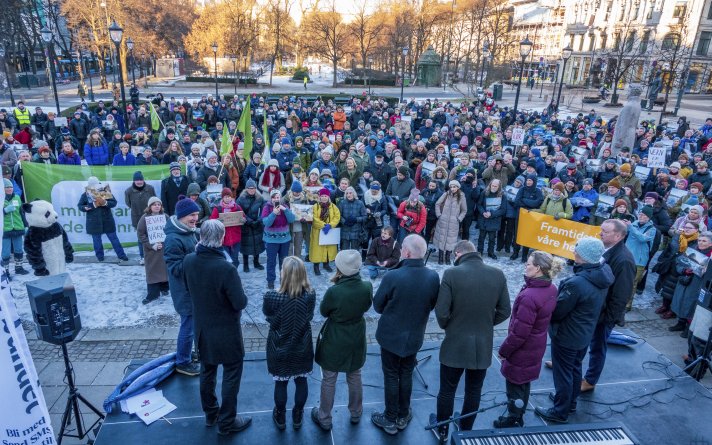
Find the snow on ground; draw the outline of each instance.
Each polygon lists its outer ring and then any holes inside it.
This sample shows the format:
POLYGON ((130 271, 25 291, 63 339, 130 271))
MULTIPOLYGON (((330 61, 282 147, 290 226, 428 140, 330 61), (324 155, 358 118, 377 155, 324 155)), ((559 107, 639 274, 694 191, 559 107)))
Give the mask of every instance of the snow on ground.
MULTIPOLYGON (((178 326, 178 317, 175 312, 170 297, 162 297, 148 305, 143 305, 141 301, 146 293, 144 266, 122 266, 106 263, 75 263, 68 265, 68 270, 74 284, 83 327, 90 329, 121 327, 155 327, 178 326)), ((249 302, 242 319, 246 323, 265 324, 265 319, 262 310, 262 298, 266 290, 265 271, 252 271, 245 274, 240 266, 239 271, 245 293, 249 302)), ((486 257, 485 262, 501 269, 507 277, 510 295, 513 301, 523 284, 523 264, 518 260, 512 261, 503 253, 496 262, 486 257)), ((38 278, 33 275, 17 276, 13 274, 11 286, 20 316, 24 320, 29 321, 33 319, 24 283, 38 278)), ((310 282, 316 291, 319 303, 329 285, 332 274, 322 271, 322 276, 314 276, 311 264, 307 264, 310 282)), ((644 294, 636 297, 634 305, 641 308, 650 307, 658 300, 653 288, 657 275, 651 274, 644 294)), ((435 253, 427 264, 441 275, 448 266, 436 264, 437 258, 435 253)), ((571 275, 571 267, 566 267, 556 281, 571 275)), ((372 307, 366 315, 370 318, 378 318, 372 307)), ((134 248, 126 250, 130 254, 138 255, 134 248)), ((374 282, 374 293, 380 282, 380 278, 374 282)), ((315 321, 323 320, 316 310, 315 321)), ((363 270, 362 277, 368 279, 367 271, 363 270)), ((262 264, 267 263, 263 254, 261 260, 262 264)))

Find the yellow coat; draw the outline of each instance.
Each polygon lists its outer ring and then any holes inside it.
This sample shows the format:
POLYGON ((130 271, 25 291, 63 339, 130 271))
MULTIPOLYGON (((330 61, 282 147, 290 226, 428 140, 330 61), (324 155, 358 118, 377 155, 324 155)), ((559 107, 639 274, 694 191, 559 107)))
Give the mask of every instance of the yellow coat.
POLYGON ((321 208, 319 202, 313 205, 313 218, 310 241, 309 252, 309 261, 312 263, 320 263, 334 260, 337 253, 337 245, 323 246, 319 245, 319 234, 326 224, 330 224, 332 229, 337 227, 341 217, 338 207, 334 203, 330 203, 329 214, 326 221, 320 220, 321 208))

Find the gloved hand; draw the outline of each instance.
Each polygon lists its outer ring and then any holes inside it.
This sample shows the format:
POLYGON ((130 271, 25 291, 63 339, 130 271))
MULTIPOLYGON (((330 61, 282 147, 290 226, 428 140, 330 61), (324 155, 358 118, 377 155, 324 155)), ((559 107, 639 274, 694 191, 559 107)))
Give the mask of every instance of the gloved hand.
POLYGON ((70 254, 65 256, 65 262, 68 263, 72 263, 74 260, 74 255, 72 254, 70 254))
POLYGON ((4 207, 4 213, 11 213, 15 211, 17 207, 13 204, 7 205, 9 206, 4 207))
POLYGON ((325 235, 328 234, 331 229, 331 225, 330 224, 326 224, 322 229, 325 235))

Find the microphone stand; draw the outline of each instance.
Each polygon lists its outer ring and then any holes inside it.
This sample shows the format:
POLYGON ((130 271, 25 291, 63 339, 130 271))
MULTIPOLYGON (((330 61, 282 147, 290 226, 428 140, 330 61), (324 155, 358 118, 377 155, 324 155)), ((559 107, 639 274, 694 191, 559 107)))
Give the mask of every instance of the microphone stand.
MULTIPOLYGON (((485 408, 481 408, 473 412, 458 416, 454 417, 426 426, 424 430, 431 430, 447 424, 455 422, 465 418, 471 417, 483 412, 499 407, 507 405, 510 401, 506 401, 485 408)), ((523 406, 523 404, 520 399, 516 399, 520 402, 523 406)))

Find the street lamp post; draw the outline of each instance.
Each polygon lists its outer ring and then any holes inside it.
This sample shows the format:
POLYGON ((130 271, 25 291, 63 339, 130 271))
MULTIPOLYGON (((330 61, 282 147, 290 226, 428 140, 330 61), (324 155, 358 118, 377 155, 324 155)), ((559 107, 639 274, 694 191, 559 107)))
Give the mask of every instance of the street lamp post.
POLYGON ((236 71, 236 64, 237 58, 233 53, 230 58, 233 64, 234 92, 234 97, 238 96, 237 95, 237 87, 238 79, 236 71))
POLYGON ((487 41, 485 41, 483 45, 482 58, 482 66, 479 86, 483 88, 484 80, 485 66, 487 59, 489 56, 489 45, 487 41))
POLYGON ((122 114, 124 119, 125 125, 128 125, 128 117, 126 109, 126 102, 125 89, 120 51, 120 47, 123 36, 123 29, 114 21, 108 29, 110 38, 115 45, 116 49, 116 59, 118 63, 118 71, 120 88, 122 100, 122 114))
MULTIPOLYGON (((87 73, 87 76, 89 80, 89 98, 92 103, 95 99, 95 98, 93 90, 93 84, 91 74, 89 69, 89 65, 87 61, 84 57, 84 52, 80 50, 80 55, 84 61, 85 72, 87 73)), ((89 54, 90 54, 91 57, 91 51, 89 54)))
POLYGON ((11 106, 14 107, 16 106, 12 90, 11 81, 8 74, 7 65, 5 57, 6 53, 5 48, 0 46, 0 56, 3 60, 2 65, 3 65, 3 69, 8 86, 9 94, 10 94, 11 106))
POLYGON ((214 54, 214 75, 215 83, 216 101, 219 97, 218 85, 217 70, 217 56, 218 46, 217 42, 213 42, 211 46, 212 49, 214 54))
POLYGON ((408 53, 409 49, 408 47, 403 47, 402 50, 402 56, 403 54, 402 61, 401 82, 400 103, 402 103, 404 99, 404 95, 405 65, 405 60, 408 53))
POLYGON ((41 37, 44 42, 46 46, 47 54, 47 59, 50 66, 50 74, 52 82, 52 85, 57 113, 58 115, 60 112, 60 108, 57 89, 56 86, 56 78, 53 54, 53 50, 52 46, 53 38, 52 31, 45 25, 40 31, 41 37))
POLYGON ((368 87, 368 91, 369 97, 371 94, 371 88, 370 71, 372 70, 372 66, 373 58, 371 57, 368 58, 368 64, 369 74, 367 77, 368 87))
POLYGON ((244 70, 244 88, 247 89, 247 55, 243 55, 243 62, 242 66, 244 70))
POLYGON ((524 40, 520 42, 519 52, 521 57, 521 62, 519 78, 517 88, 513 113, 514 118, 516 122, 517 111, 520 93, 523 74, 525 61, 531 51, 533 44, 528 38, 527 35, 524 40))
POLYGON ((133 53, 134 43, 132 39, 133 38, 128 38, 126 44, 129 51, 130 58, 129 62, 130 64, 130 68, 132 76, 132 84, 135 85, 136 83, 135 79, 134 66, 134 60, 133 53))
POLYGON ((559 90, 557 95, 556 104, 556 108, 558 111, 559 107, 560 99, 562 91, 566 64, 568 60, 571 56, 573 51, 571 47, 568 44, 562 51, 562 57, 563 63, 561 71, 561 78, 559 86, 559 90))

